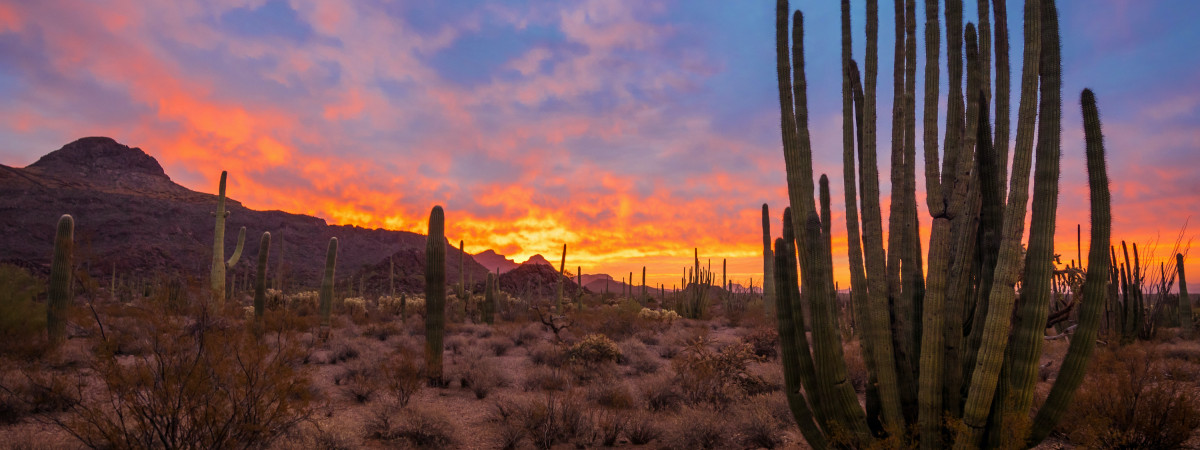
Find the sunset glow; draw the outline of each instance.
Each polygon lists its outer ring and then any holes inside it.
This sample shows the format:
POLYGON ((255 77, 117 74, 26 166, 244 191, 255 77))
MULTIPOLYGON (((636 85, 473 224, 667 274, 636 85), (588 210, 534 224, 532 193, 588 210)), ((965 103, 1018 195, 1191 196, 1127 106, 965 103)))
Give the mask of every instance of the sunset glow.
MULTIPOLYGON (((695 248, 716 270, 728 258, 730 279, 762 285, 760 205, 769 203, 776 237, 786 196, 772 40, 775 13, 770 2, 605 0, 493 2, 250 0, 143 2, 115 0, 99 2, 0 2, 0 164, 21 167, 81 136, 108 136, 155 156, 173 180, 193 190, 215 193, 221 170, 229 171, 229 196, 250 208, 314 215, 333 223, 423 232, 431 206, 446 208, 446 237, 475 254, 490 248, 519 262, 537 253, 557 263, 562 244, 568 244, 567 269, 621 277, 647 266, 650 284, 676 285, 695 248)), ((1088 206, 1078 94, 1086 86, 1096 91, 1103 116, 1113 201, 1113 241, 1159 242, 1157 256, 1164 258, 1179 230, 1200 206, 1200 59, 1186 55, 1200 38, 1200 3, 1125 1, 1062 4, 1064 88, 1063 156, 1056 253, 1075 259, 1077 223, 1088 240, 1088 206)), ((830 174, 834 202, 834 261, 842 288, 848 284, 841 173, 841 105, 837 2, 806 2, 808 76, 815 172, 830 174)), ((879 111, 891 111, 891 84, 880 77, 879 111)), ((891 7, 880 10, 881 36, 891 37, 891 7)), ((891 46, 880 45, 880 71, 891 70, 891 46)), ((881 156, 887 152, 890 120, 880 119, 881 156)), ((1021 43, 1013 38, 1014 79, 1019 75, 1021 43)), ((925 237, 929 227, 923 192, 917 193, 925 237)), ((887 213, 887 157, 880 157, 885 208, 887 213)), ((1192 257, 1187 271, 1200 274, 1200 258, 1192 257)), ((1020 21, 1010 19, 1011 36, 1020 37, 1020 21)), ((863 42, 856 34, 855 58, 861 58, 863 42)), ((976 17, 974 2, 967 2, 965 17, 976 17)), ((861 30, 861 11, 854 10, 854 29, 861 30)))

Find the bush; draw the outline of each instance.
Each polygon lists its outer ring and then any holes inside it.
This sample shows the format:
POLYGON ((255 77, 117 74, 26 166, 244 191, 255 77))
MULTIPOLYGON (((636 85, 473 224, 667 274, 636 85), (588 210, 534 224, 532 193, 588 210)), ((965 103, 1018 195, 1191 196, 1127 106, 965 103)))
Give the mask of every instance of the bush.
POLYGON ((687 400, 693 404, 706 403, 721 409, 730 403, 739 395, 743 395, 750 391, 757 392, 759 387, 766 384, 762 378, 751 373, 748 369, 749 363, 761 360, 754 354, 750 345, 744 343, 729 345, 719 351, 714 351, 708 347, 705 339, 699 339, 686 349, 683 355, 673 361, 676 374, 675 380, 687 400))
POLYGON ((27 358, 36 357, 42 353, 45 343, 46 317, 46 307, 44 303, 38 303, 33 300, 44 291, 43 284, 23 269, 14 265, 4 264, 0 266, 0 355, 11 355, 27 358))
POLYGON ((650 352, 648 348, 641 341, 634 339, 627 339, 620 344, 620 352, 621 356, 618 361, 619 364, 626 365, 632 368, 638 374, 651 374, 657 372, 660 368, 662 364, 657 356, 650 352))
POLYGON ((485 346, 497 357, 505 355, 513 346, 513 342, 510 338, 502 336, 496 336, 490 338, 485 341, 485 346))
POLYGON ((566 360, 564 347, 546 341, 542 341, 534 345, 528 349, 528 355, 531 362, 538 365, 543 365, 553 367, 561 367, 566 360))
POLYGON ((569 396, 547 395, 543 398, 520 401, 503 400, 495 402, 491 421, 499 425, 498 442, 502 448, 517 448, 526 437, 538 448, 545 449, 551 448, 557 443, 576 441, 577 446, 581 448, 591 443, 593 426, 581 402, 569 396))
POLYGON ((631 415, 626 425, 625 432, 631 444, 638 445, 644 445, 660 437, 662 433, 662 429, 658 425, 657 419, 649 414, 643 412, 639 412, 631 415))
POLYGON ((161 447, 172 448, 233 448, 265 446, 310 415, 308 377, 295 369, 299 364, 300 350, 283 339, 258 341, 252 333, 230 327, 218 327, 203 320, 192 325, 173 317, 162 317, 150 328, 152 349, 146 356, 119 361, 111 355, 99 354, 92 368, 100 384, 96 392, 81 397, 84 401, 71 407, 68 416, 46 416, 88 447, 123 448, 161 447))
POLYGON ((672 411, 678 408, 684 399, 683 395, 675 381, 674 376, 664 375, 646 379, 642 383, 639 390, 646 401, 647 408, 652 411, 672 411))
POLYGON ((570 385, 570 381, 566 374, 560 369, 555 369, 547 367, 535 367, 526 372, 522 386, 525 391, 562 391, 567 389, 570 385))
POLYGON ((754 329, 743 338, 744 342, 750 345, 755 355, 763 358, 772 359, 778 356, 779 340, 778 332, 775 328, 763 327, 754 329))
POLYGON ((766 402, 757 399, 745 403, 739 407, 735 414, 736 420, 735 426, 742 445, 748 448, 762 448, 773 449, 783 444, 783 437, 778 422, 772 415, 766 402))
POLYGON ((363 363, 349 365, 333 377, 334 385, 340 386, 348 398, 358 403, 366 403, 372 398, 379 387, 379 383, 377 375, 377 371, 374 366, 363 363))
POLYGON ((397 355, 383 362, 381 369, 382 385, 386 391, 392 395, 400 406, 406 406, 412 397, 425 383, 423 359, 410 350, 401 349, 397 355))
POLYGON ((437 449, 452 448, 458 446, 457 430, 444 412, 430 408, 398 408, 386 405, 382 405, 376 408, 373 418, 366 425, 368 438, 381 440, 393 444, 407 444, 410 448, 427 449, 437 449))
POLYGON ((472 390, 477 399, 484 399, 494 389, 508 385, 509 381, 506 377, 498 368, 493 357, 481 355, 478 351, 467 356, 468 362, 461 375, 461 385, 472 390))
POLYGON ((687 408, 672 421, 671 428, 667 433, 673 448, 690 449, 712 449, 729 447, 733 434, 731 424, 714 409, 700 407, 702 408, 687 408))
POLYGON ((636 406, 637 400, 629 387, 625 382, 613 378, 609 378, 600 383, 592 386, 588 391, 588 399, 598 405, 609 408, 620 409, 631 409, 636 406))
POLYGON ((566 350, 567 361, 573 365, 579 366, 589 373, 605 365, 614 363, 621 357, 621 353, 616 343, 604 335, 596 334, 590 334, 566 350))
POLYGON ((1073 418, 1061 424, 1073 441, 1092 448, 1148 448, 1163 449, 1182 448, 1200 424, 1200 399, 1188 384, 1167 379, 1162 359, 1154 352, 1138 346, 1127 346, 1116 352, 1098 355, 1073 404, 1073 418))

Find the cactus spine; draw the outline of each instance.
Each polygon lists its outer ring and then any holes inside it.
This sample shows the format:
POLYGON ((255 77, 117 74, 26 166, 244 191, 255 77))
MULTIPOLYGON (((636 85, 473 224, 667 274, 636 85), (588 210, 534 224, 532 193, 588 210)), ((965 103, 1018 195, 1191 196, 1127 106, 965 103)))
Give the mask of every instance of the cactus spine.
POLYGON ((225 276, 226 270, 238 262, 243 248, 246 228, 242 227, 239 233, 238 243, 232 256, 226 261, 224 256, 225 221, 229 214, 226 208, 226 190, 227 172, 223 171, 220 178, 217 209, 214 213, 215 219, 214 246, 211 273, 211 294, 212 306, 216 308, 223 308, 226 295, 226 289, 225 276))
POLYGON ((330 239, 327 251, 327 256, 319 298, 319 309, 321 332, 323 337, 327 339, 331 325, 331 319, 332 303, 334 292, 335 275, 338 244, 338 239, 335 237, 330 239))
POLYGON ((1179 280, 1179 304, 1178 309, 1181 328, 1181 332, 1185 339, 1190 339, 1193 334, 1193 316, 1191 303, 1187 288, 1184 267, 1184 259, 1182 253, 1177 253, 1176 258, 1178 278, 1179 280))
POLYGON ((255 283, 254 306, 254 315, 256 320, 261 320, 265 310, 266 275, 271 237, 270 232, 264 232, 260 240, 260 245, 259 249, 255 283))
MULTIPOLYGON (((805 143, 802 15, 797 11, 788 55, 788 1, 777 0, 776 40, 782 135, 791 209, 785 210, 784 238, 775 245, 777 310, 789 404, 805 438, 815 449, 833 445, 867 448, 877 438, 919 439, 922 448, 941 448, 952 438, 955 448, 996 447, 1004 442, 1003 418, 1032 409, 1031 367, 1036 368, 1047 318, 1061 142, 1061 90, 1057 16, 1053 0, 1029 0, 1025 7, 1025 50, 1012 177, 1006 174, 1007 128, 993 140, 991 133, 990 29, 987 0, 980 0, 982 37, 970 23, 963 28, 961 0, 948 0, 946 10, 950 88, 942 162, 937 151, 938 6, 936 0, 926 0, 926 42, 924 142, 927 207, 933 220, 925 275, 916 212, 915 160, 916 0, 896 0, 896 52, 892 132, 892 197, 889 252, 884 252, 875 149, 875 95, 878 21, 876 1, 867 0, 866 81, 860 86, 857 64, 850 58, 849 1, 843 1, 843 151, 852 291, 854 307, 862 310, 862 347, 871 378, 865 413, 847 387, 833 300, 828 180, 820 177, 820 203, 813 203, 810 151, 805 143), (1034 150, 1034 125, 1039 126, 1028 261, 1023 268, 1021 251, 1034 150), (812 343, 804 332, 805 304, 811 305, 812 343), (1022 269, 1025 282, 1019 311, 1014 287, 1022 269), (964 426, 952 437, 944 425, 961 419, 964 426), (793 289, 797 272, 805 291, 793 289), (964 92, 963 55, 967 62, 964 92), (914 429, 919 436, 903 436, 914 429)), ((1041 441, 1058 420, 1080 380, 1094 343, 1103 304, 1110 222, 1108 189, 1094 97, 1086 90, 1083 97, 1093 221, 1091 266, 1080 313, 1080 322, 1063 370, 1029 435, 1015 437, 1031 447, 1041 441)), ((997 75, 997 97, 1008 97, 1007 74, 997 75)), ((1007 33, 996 30, 996 48, 1007 49, 1007 33)), ((997 6, 997 27, 1006 27, 1006 13, 997 6)))
POLYGON ((446 385, 443 375, 443 338, 444 334, 446 282, 445 271, 445 241, 444 228, 445 216, 442 206, 434 206, 429 217, 426 254, 425 286, 426 302, 425 331, 426 335, 425 350, 426 367, 428 380, 431 386, 442 387, 446 385))
POLYGON ((71 300, 73 241, 74 219, 69 215, 64 215, 58 220, 48 289, 47 314, 47 335, 51 343, 56 345, 65 340, 66 318, 67 308, 71 300))

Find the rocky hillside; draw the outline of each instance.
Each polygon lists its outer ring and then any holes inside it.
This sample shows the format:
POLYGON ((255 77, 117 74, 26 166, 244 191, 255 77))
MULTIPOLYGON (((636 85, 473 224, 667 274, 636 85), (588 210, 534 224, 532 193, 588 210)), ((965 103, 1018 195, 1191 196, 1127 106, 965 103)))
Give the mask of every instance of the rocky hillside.
MULTIPOLYGON (((48 273, 56 222, 62 214, 72 214, 76 221, 77 260, 81 269, 106 280, 114 269, 124 279, 152 278, 162 273, 207 280, 211 259, 215 194, 196 192, 174 183, 155 159, 140 149, 126 146, 106 137, 88 137, 66 145, 22 169, 0 165, 0 262, 21 265, 43 275, 48 273)), ((339 284, 359 273, 382 267, 386 278, 389 256, 395 256, 396 272, 404 276, 403 290, 423 290, 425 236, 416 233, 327 224, 322 218, 277 211, 252 211, 236 201, 237 192, 229 192, 226 255, 235 247, 238 228, 247 227, 246 247, 239 262, 231 271, 240 278, 251 274, 257 257, 258 238, 264 230, 273 233, 269 275, 274 279, 282 256, 285 287, 289 290, 312 288, 319 284, 329 238, 339 237, 338 276, 339 284)), ((454 284, 459 278, 459 249, 446 243, 447 282, 454 284)), ((488 270, 468 257, 466 270, 474 280, 482 280, 488 270)))

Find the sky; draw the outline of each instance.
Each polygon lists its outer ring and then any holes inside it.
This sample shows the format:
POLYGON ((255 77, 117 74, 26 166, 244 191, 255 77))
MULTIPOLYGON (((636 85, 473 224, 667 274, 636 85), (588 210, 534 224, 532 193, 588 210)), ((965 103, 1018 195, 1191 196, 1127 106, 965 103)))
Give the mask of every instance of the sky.
MULTIPOLYGON (((651 284, 677 284, 695 249, 717 269, 728 258, 731 279, 762 285, 761 204, 770 203, 776 237, 786 196, 774 64, 774 2, 711 0, 325 1, 301 0, 49 1, 0 3, 0 164, 21 167, 81 136, 108 136, 155 156, 175 181, 194 190, 214 193, 221 170, 229 170, 229 196, 254 209, 276 209, 319 216, 331 223, 425 232, 428 213, 435 203, 446 208, 446 236, 474 254, 490 248, 520 261, 539 253, 555 261, 563 243, 568 245, 567 265, 587 273, 629 274, 647 266, 651 284)), ((1076 253, 1075 224, 1083 223, 1084 246, 1089 232, 1079 92, 1087 86, 1097 93, 1105 132, 1114 209, 1113 242, 1159 243, 1155 257, 1163 258, 1200 201, 1200 62, 1192 48, 1200 39, 1200 1, 1062 0, 1064 133, 1056 252, 1071 260, 1076 253)), ((832 2, 805 2, 810 119, 816 172, 831 175, 837 277, 845 287, 845 227, 842 209, 839 11, 832 2)), ((880 2, 879 152, 886 214, 893 21, 891 2, 880 2)), ((1009 7, 1015 110, 1021 46, 1020 1, 1011 1, 1009 7)), ((863 1, 853 1, 854 58, 863 58, 863 1)), ((922 177, 918 173, 923 231, 928 232, 922 177)), ((976 22, 975 2, 966 1, 966 20, 976 22)), ((1188 263, 1188 272, 1200 274, 1200 263, 1188 263)))

